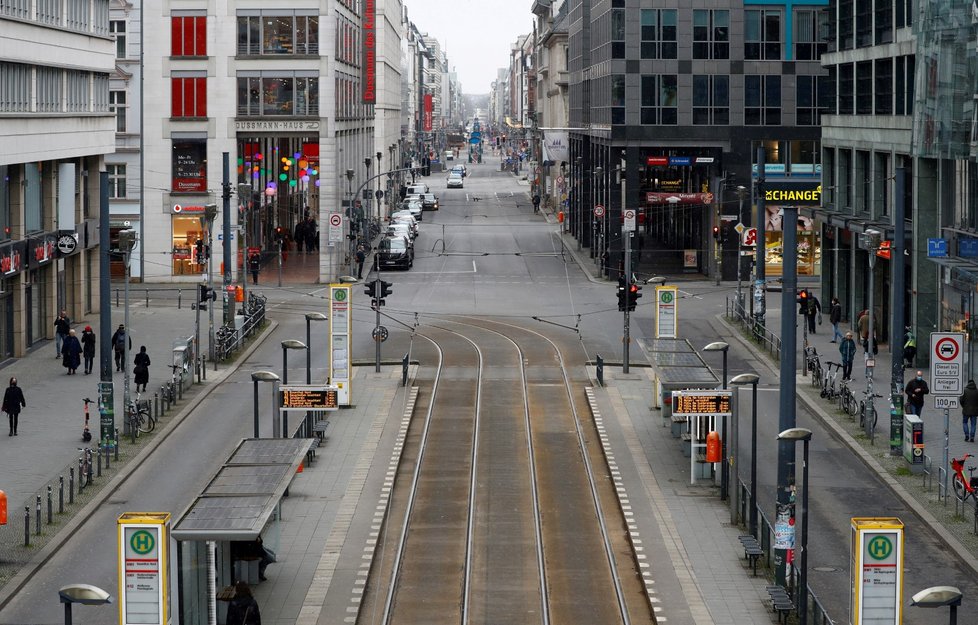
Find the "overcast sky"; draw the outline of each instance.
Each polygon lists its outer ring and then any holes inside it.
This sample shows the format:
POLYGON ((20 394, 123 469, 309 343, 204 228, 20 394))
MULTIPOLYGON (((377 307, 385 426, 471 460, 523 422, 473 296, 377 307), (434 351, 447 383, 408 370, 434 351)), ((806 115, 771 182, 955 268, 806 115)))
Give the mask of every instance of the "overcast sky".
POLYGON ((457 72, 464 94, 485 94, 489 92, 491 82, 496 78, 498 68, 507 66, 510 47, 516 40, 518 36, 532 32, 534 15, 529 11, 533 0, 405 0, 409 20, 414 23, 420 32, 435 36, 446 51, 449 64, 457 72))

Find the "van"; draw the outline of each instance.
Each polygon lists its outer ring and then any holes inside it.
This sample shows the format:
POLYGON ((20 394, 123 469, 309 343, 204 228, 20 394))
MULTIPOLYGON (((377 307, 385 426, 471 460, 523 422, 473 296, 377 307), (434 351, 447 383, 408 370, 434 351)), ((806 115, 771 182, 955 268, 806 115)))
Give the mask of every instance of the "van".
POLYGON ((446 150, 444 153, 444 159, 446 162, 449 161, 453 161, 454 159, 454 151, 452 150, 446 150))
POLYGON ((429 189, 427 185, 422 183, 417 183, 407 186, 406 195, 410 195, 414 194, 421 195, 428 193, 429 189))

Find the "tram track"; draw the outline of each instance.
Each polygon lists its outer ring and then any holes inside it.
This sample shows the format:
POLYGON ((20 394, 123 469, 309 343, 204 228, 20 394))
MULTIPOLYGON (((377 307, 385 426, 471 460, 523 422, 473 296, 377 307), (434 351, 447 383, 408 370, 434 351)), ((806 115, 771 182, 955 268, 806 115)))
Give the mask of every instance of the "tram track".
POLYGON ((654 623, 607 468, 586 410, 585 378, 575 378, 557 343, 540 332, 498 321, 453 316, 422 326, 417 334, 433 346, 439 362, 420 371, 418 408, 405 444, 388 514, 356 622, 373 624, 444 623, 477 624, 654 623))

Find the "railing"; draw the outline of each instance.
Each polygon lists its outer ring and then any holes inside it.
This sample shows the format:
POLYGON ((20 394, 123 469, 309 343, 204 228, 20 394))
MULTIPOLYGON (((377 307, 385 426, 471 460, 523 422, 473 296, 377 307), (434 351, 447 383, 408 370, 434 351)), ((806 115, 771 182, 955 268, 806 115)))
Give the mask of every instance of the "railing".
POLYGON ((235 351, 243 346, 246 339, 251 337, 265 321, 266 303, 266 297, 249 293, 249 303, 245 307, 245 320, 240 329, 233 326, 223 326, 217 333, 215 337, 217 343, 215 353, 216 360, 221 361, 227 360, 235 351))
POLYGON ((781 350, 781 339, 776 335, 757 322, 756 318, 751 316, 742 303, 726 298, 726 317, 738 323, 754 341, 773 357, 776 362, 780 362, 781 350))

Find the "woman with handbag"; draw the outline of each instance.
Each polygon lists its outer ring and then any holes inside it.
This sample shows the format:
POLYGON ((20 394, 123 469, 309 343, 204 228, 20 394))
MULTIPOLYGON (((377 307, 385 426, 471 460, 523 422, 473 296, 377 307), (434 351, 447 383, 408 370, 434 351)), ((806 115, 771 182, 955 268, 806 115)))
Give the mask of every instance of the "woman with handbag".
POLYGON ((261 625, 261 620, 259 606, 253 596, 250 588, 246 582, 240 581, 236 581, 234 588, 234 596, 229 603, 226 621, 226 625, 261 625))

